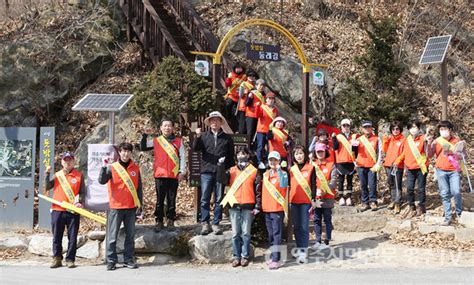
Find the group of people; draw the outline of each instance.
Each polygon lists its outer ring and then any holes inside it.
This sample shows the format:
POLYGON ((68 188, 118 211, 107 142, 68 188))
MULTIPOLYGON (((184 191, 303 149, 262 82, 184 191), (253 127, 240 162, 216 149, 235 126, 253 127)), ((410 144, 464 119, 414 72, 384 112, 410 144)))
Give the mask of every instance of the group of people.
MULTIPOLYGON (((404 125, 398 121, 390 123, 390 134, 380 137, 375 134, 373 122, 364 119, 357 133, 350 119, 342 119, 339 132, 329 132, 323 128, 318 130, 308 149, 300 145, 294 145, 286 129, 287 121, 278 115, 274 93, 265 93, 265 82, 252 71, 245 73, 243 66, 237 65, 227 79, 228 91, 226 98, 225 113, 231 123, 218 111, 211 112, 204 122, 208 131, 197 128, 190 146, 192 150, 201 152, 200 209, 201 235, 222 234, 220 224, 224 207, 228 206, 232 230, 233 266, 248 266, 250 261, 251 226, 255 216, 260 213, 264 214, 271 254, 268 266, 271 270, 281 267, 279 247, 282 243, 284 222, 290 210, 297 250, 292 251, 298 262, 307 262, 309 243, 309 221, 313 218, 316 240, 311 249, 320 250, 329 247, 332 233, 332 209, 337 203, 341 206, 353 206, 353 176, 357 172, 360 182, 360 207, 361 211, 378 209, 377 174, 385 169, 391 190, 391 201, 389 208, 399 213, 402 200, 402 175, 406 171, 408 204, 414 214, 423 214, 426 210, 425 186, 430 158, 434 156, 439 191, 444 209, 445 225, 452 223, 451 198, 455 201, 456 216, 461 216, 460 174, 462 170, 460 139, 455 136, 452 123, 443 120, 438 126, 439 136, 436 140, 432 134, 423 134, 421 125, 417 120, 407 125, 409 136, 403 136, 404 125), (233 129, 251 138, 251 147, 235 147, 231 134, 233 129), (418 208, 415 203, 415 183, 418 183, 418 208), (214 194, 213 216, 211 221, 211 198, 214 194), (323 220, 325 225, 325 235, 323 240, 322 230, 323 220)), ((131 159, 134 145, 122 142, 119 146, 119 160, 115 162, 105 157, 98 181, 102 184, 108 184, 110 205, 107 221, 106 248, 107 270, 114 270, 118 262, 116 250, 118 231, 123 222, 125 232, 124 265, 129 268, 137 268, 134 258, 134 229, 136 218, 142 215, 143 199, 140 169, 131 159)), ((176 219, 176 198, 178 185, 187 175, 185 149, 182 139, 174 134, 174 121, 164 118, 160 123, 160 133, 154 135, 152 128, 145 129, 138 150, 154 152, 153 173, 157 198, 155 211, 156 231, 173 227, 176 219)), ((70 202, 81 208, 84 197, 84 180, 82 174, 74 168, 74 154, 67 152, 62 155, 62 169, 50 177, 51 168, 46 171, 46 188, 54 190, 54 200, 70 202)), ((52 268, 62 266, 62 239, 64 230, 67 225, 69 242, 66 260, 68 267, 74 267, 79 217, 54 204, 52 210, 53 254, 52 268)))

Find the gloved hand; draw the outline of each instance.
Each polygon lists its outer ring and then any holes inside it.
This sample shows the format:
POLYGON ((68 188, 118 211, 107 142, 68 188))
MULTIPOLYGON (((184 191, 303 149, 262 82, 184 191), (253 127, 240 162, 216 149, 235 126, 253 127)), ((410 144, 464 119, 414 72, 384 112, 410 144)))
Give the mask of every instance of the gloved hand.
POLYGON ((225 162, 225 157, 222 157, 218 159, 218 163, 222 164, 223 163, 225 162))
POLYGON ((76 202, 75 204, 74 202, 74 206, 78 208, 82 208, 80 209, 84 208, 82 204, 80 202, 76 202))
POLYGON ((286 168, 288 165, 286 161, 282 161, 280 165, 281 165, 282 168, 286 168))
POLYGON ((359 146, 359 141, 355 139, 351 141, 351 145, 354 146, 359 146))
POLYGON ((107 157, 103 157, 102 162, 102 167, 107 167, 109 163, 109 158, 107 157))
POLYGON ((255 216, 259 213, 260 213, 260 210, 259 210, 255 208, 255 209, 252 210, 252 215, 255 216))
POLYGON ((137 207, 135 215, 137 219, 143 219, 143 211, 142 207, 138 208, 137 207))

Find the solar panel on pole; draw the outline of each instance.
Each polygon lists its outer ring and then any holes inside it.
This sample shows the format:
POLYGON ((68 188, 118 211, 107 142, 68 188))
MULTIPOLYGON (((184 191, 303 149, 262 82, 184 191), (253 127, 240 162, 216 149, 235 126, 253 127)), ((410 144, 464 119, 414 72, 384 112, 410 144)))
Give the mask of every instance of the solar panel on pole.
POLYGON ((422 55, 420 59, 419 64, 428 64, 441 63, 444 61, 452 36, 453 35, 443 35, 445 36, 430 37, 427 41, 422 55))
POLYGON ((72 108, 73 111, 103 111, 112 112, 119 111, 132 99, 133 95, 131 94, 88 94, 78 101, 72 108))

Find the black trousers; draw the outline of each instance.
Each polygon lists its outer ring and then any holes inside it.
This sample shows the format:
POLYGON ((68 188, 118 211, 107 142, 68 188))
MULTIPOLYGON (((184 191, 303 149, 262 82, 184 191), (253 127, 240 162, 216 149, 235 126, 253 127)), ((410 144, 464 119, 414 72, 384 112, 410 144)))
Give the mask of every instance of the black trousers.
POLYGON ((225 101, 225 116, 228 121, 230 126, 234 132, 238 131, 238 126, 237 117, 235 113, 237 106, 237 102, 232 101, 229 97, 225 101))
MULTIPOLYGON (((253 142, 256 131, 258 120, 257 118, 250 117, 246 117, 246 121, 247 135, 249 135, 251 140, 253 142)), ((252 149, 255 150, 255 149, 256 148, 252 149)))
POLYGON ((53 210, 51 214, 51 219, 53 238, 53 243, 52 247, 53 253, 53 257, 62 257, 62 241, 65 228, 67 227, 68 246, 66 257, 66 261, 75 261, 77 246, 77 238, 80 222, 80 216, 77 214, 72 214, 71 212, 63 211, 59 211, 53 210))
POLYGON ((155 216, 156 222, 163 222, 164 216, 164 203, 166 198, 167 209, 166 214, 167 220, 175 220, 176 216, 176 199, 178 184, 178 180, 171 178, 155 178, 155 187, 157 198, 156 206, 154 214, 155 216))
POLYGON ((237 115, 238 125, 238 130, 239 134, 245 134, 247 133, 246 122, 245 111, 238 111, 237 115))

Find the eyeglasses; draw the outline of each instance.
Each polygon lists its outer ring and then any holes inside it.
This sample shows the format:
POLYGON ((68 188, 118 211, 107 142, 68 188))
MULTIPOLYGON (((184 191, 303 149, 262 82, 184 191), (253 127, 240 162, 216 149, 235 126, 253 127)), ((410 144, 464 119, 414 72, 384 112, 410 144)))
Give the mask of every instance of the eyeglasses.
POLYGON ((400 128, 396 127, 391 130, 402 130, 400 128))
POLYGON ((345 124, 343 124, 342 127, 349 127, 351 125, 345 124))

